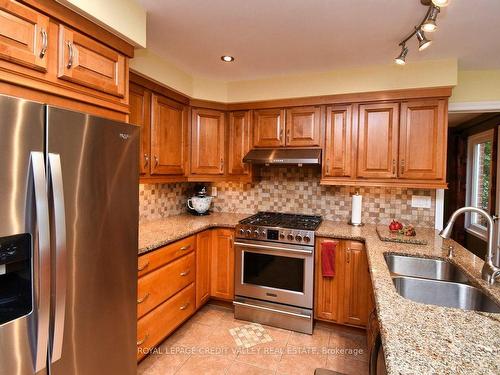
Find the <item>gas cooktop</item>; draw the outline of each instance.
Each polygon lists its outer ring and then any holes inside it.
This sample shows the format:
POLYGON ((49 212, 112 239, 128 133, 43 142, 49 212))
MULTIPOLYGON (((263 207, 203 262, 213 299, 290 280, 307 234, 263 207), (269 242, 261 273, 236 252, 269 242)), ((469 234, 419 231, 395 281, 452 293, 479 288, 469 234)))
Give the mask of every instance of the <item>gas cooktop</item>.
POLYGON ((240 221, 236 229, 236 236, 240 238, 245 238, 259 240, 264 240, 291 243, 302 243, 306 244, 313 243, 314 237, 314 232, 319 226, 322 220, 321 216, 295 214, 272 212, 260 212, 256 214, 240 221))

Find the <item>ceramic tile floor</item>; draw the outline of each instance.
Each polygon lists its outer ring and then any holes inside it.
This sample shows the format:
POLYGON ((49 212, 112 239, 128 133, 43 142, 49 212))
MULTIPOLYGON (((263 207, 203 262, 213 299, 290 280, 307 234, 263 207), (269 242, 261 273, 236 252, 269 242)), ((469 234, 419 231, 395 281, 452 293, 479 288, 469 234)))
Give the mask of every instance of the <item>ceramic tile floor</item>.
POLYGON ((248 324, 248 322, 235 320, 231 310, 216 305, 207 305, 182 326, 143 361, 138 366, 138 375, 162 375, 175 374, 184 375, 188 374, 205 375, 213 374, 236 375, 240 374, 251 375, 313 375, 315 368, 327 368, 345 374, 368 374, 368 361, 365 335, 363 330, 357 330, 346 327, 316 324, 313 335, 307 335, 267 326, 263 326, 273 338, 272 342, 257 345, 249 349, 239 349, 228 329, 248 324))

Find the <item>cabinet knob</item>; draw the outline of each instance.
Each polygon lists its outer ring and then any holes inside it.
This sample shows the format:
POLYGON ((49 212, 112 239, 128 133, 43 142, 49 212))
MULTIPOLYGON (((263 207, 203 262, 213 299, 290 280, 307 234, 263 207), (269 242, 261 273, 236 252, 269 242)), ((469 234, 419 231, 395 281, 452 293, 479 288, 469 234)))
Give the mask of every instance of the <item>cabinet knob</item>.
POLYGON ((159 163, 159 160, 157 156, 155 155, 154 154, 155 167, 158 167, 159 163))
POLYGON ((225 171, 224 170, 224 161, 222 157, 220 160, 220 164, 221 172, 225 171))
POLYGON ((138 267, 138 272, 140 272, 146 269, 149 265, 149 261, 148 261, 143 265, 138 267))
POLYGON ((187 270, 180 273, 180 276, 186 276, 190 273, 190 269, 187 270))
POLYGON ((187 303, 183 305, 178 309, 183 310, 184 310, 188 307, 190 303, 188 301, 187 303))
POLYGON ((350 263, 350 255, 351 249, 349 248, 347 248, 347 263, 350 263))
POLYGON ((405 160, 403 158, 400 162, 401 175, 405 174, 404 173, 405 160))
POLYGON ((144 154, 144 168, 148 166, 149 162, 149 158, 148 154, 144 154))
POLYGON ((397 160, 393 159, 392 164, 392 174, 395 175, 396 173, 396 161, 397 160))
POLYGON ((150 295, 149 291, 148 293, 145 294, 142 298, 138 298, 137 300, 137 304, 140 304, 147 300, 150 295))

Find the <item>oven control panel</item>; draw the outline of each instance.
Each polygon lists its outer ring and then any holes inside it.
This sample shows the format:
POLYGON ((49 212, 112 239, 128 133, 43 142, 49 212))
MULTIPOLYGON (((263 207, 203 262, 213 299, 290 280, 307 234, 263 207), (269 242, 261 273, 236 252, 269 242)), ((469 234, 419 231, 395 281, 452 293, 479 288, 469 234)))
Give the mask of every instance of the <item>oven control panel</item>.
POLYGON ((301 230, 282 228, 273 228, 240 224, 236 226, 236 238, 270 241, 298 244, 314 246, 314 231, 301 230))

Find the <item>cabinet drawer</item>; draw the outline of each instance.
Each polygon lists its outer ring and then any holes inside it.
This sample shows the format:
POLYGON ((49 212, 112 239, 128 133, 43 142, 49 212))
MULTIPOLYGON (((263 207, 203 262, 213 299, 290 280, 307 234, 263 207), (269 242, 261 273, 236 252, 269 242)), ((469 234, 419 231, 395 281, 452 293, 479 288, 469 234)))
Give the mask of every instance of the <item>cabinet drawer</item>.
POLYGON ((49 18, 13 0, 0 0, 0 58, 11 61, 30 68, 43 71, 47 71, 47 58, 49 18))
POLYGON ((108 47, 86 36, 64 26, 60 24, 59 29, 59 38, 58 77, 81 85, 119 97, 124 97, 126 85, 125 79, 126 75, 126 60, 123 55, 108 47))
POLYGON ((182 256, 195 249, 196 243, 196 236, 191 236, 175 242, 166 246, 162 247, 147 254, 140 256, 138 262, 138 273, 139 277, 144 275, 182 256))
POLYGON ((193 314, 195 307, 195 289, 194 282, 187 287, 162 304, 139 320, 137 330, 138 331, 137 346, 138 350, 137 355, 139 360, 147 354, 149 350, 155 346, 189 317, 193 314))
POLYGON ((138 317, 141 317, 158 305, 169 298, 195 280, 196 267, 195 258, 195 253, 191 253, 140 278, 138 282, 138 296, 137 300, 138 306, 138 317))

